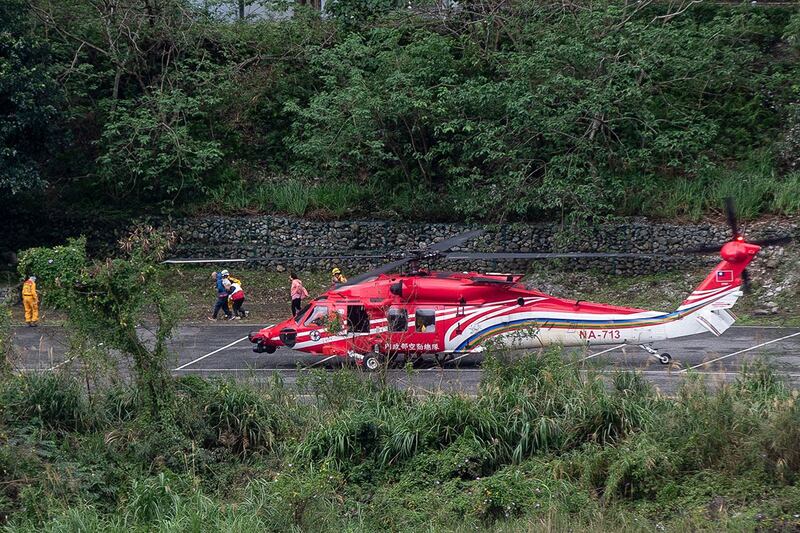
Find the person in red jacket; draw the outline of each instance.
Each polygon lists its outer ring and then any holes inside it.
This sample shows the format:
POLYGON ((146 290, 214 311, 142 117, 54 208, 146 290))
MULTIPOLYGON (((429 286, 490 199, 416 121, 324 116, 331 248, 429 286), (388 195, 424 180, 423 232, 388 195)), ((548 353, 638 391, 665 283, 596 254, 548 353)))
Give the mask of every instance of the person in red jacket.
POLYGON ((244 318, 247 316, 247 312, 242 307, 245 300, 245 294, 240 283, 230 283, 229 294, 228 298, 232 302, 233 320, 244 318))

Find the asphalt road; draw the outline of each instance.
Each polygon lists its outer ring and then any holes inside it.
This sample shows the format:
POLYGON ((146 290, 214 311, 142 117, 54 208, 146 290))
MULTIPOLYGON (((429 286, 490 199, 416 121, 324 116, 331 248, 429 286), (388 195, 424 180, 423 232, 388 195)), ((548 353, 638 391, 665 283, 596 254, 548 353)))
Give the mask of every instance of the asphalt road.
MULTIPOLYGON (((734 326, 719 338, 708 334, 667 341, 654 347, 673 356, 673 364, 663 366, 640 348, 631 346, 571 349, 568 355, 587 368, 609 374, 621 370, 638 369, 663 392, 669 394, 675 391, 689 370, 703 373, 712 385, 735 380, 743 365, 764 357, 795 386, 800 387, 800 328, 758 327, 734 326)), ((197 374, 209 377, 231 376, 237 379, 257 381, 270 378, 274 372, 279 372, 289 385, 310 368, 333 370, 342 366, 342 360, 309 355, 282 348, 274 354, 255 354, 246 338, 248 332, 256 328, 252 325, 204 325, 180 325, 170 344, 175 357, 172 362, 174 375, 197 374)), ((476 354, 446 363, 443 367, 430 364, 410 373, 403 369, 392 369, 387 372, 387 379, 398 387, 415 389, 421 392, 458 391, 471 394, 476 392, 481 379, 481 356, 476 354)), ((79 359, 69 360, 66 331, 61 327, 44 325, 37 328, 20 327, 15 329, 14 343, 16 350, 15 367, 21 371, 47 371, 63 368, 75 368, 85 363, 79 359)))

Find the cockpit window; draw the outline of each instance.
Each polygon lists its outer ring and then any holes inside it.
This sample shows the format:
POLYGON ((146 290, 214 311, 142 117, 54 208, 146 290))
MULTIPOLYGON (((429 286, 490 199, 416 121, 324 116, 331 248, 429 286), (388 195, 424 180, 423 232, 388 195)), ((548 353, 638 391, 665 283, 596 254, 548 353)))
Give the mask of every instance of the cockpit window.
POLYGON ((326 325, 328 321, 328 306, 322 306, 318 305, 313 308, 309 317, 305 320, 304 325, 309 326, 313 325, 322 326, 326 325))
POLYGON ((297 313, 294 318, 296 324, 301 324, 303 320, 311 305, 312 304, 308 304, 301 308, 297 313))

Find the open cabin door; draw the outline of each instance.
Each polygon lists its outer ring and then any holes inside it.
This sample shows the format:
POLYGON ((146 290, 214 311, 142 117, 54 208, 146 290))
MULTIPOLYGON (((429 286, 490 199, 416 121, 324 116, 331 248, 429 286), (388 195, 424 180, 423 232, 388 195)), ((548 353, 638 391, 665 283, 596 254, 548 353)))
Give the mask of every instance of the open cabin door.
POLYGON ((352 334, 361 333, 370 333, 370 318, 364 305, 348 305, 346 319, 348 333, 352 334))

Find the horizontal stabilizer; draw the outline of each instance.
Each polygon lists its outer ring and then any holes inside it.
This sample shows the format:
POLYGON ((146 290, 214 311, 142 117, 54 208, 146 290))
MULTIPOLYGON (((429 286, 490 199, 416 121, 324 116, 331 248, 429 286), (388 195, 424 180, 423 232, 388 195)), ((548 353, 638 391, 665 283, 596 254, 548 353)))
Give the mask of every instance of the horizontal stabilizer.
POLYGON ((725 309, 706 309, 696 315, 695 320, 704 328, 716 336, 720 336, 725 331, 735 322, 735 316, 725 309))

